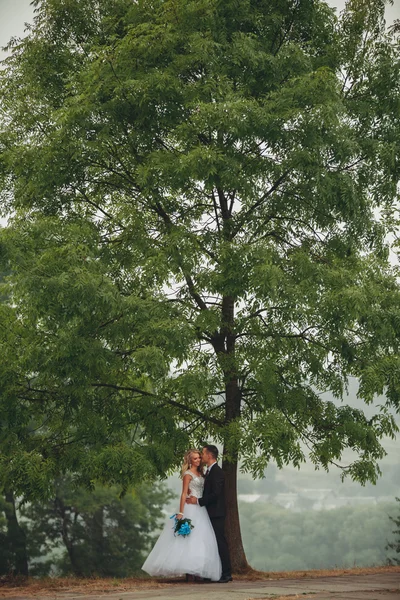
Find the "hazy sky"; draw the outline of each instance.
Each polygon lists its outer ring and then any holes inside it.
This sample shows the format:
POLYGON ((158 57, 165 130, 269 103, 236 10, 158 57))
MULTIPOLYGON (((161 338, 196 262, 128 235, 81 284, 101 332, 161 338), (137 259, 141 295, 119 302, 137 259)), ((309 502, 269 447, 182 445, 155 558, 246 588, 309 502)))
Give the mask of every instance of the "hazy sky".
MULTIPOLYGON (((33 14, 33 10, 30 4, 30 0, 0 0, 0 47, 6 45, 11 37, 24 35, 24 22, 30 22, 33 14)), ((400 4, 399 0, 394 0, 394 5, 387 8, 387 18, 389 22, 396 18, 400 18, 400 4)), ((346 0, 327 0, 331 5, 337 7, 340 11, 343 7, 346 0)), ((5 54, 0 51, 0 57, 5 54)))

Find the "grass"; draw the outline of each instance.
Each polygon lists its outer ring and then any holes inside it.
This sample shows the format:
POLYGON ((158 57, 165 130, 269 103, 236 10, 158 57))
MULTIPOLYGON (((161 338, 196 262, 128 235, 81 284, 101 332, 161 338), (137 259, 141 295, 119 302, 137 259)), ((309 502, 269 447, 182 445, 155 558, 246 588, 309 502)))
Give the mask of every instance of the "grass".
MULTIPOLYGON (((51 596, 54 598, 54 592, 69 592, 87 594, 86 595, 119 591, 124 592, 131 592, 148 589, 156 589, 172 587, 178 585, 186 585, 183 578, 168 579, 164 578, 152 578, 143 576, 139 577, 122 579, 82 578, 69 577, 65 578, 44 578, 40 579, 28 578, 6 578, 0 579, 0 598, 26 597, 28 593, 30 598, 51 596)), ((266 572, 251 570, 245 573, 233 576, 235 581, 250 582, 271 580, 328 577, 337 577, 343 575, 366 575, 384 573, 400 573, 400 566, 385 566, 382 567, 301 571, 281 572, 266 572)), ((284 600, 289 600, 287 596, 284 600)))

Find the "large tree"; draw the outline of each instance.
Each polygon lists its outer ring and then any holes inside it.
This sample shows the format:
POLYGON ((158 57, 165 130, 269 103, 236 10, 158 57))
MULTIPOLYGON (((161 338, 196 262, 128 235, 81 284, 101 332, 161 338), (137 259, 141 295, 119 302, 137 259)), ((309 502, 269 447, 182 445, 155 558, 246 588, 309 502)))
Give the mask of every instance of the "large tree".
POLYGON ((359 395, 367 402, 386 389, 388 405, 399 406, 400 296, 395 274, 389 265, 385 236, 396 223, 395 207, 399 174, 399 48, 395 31, 385 32, 383 0, 350 0, 340 18, 321 0, 35 0, 36 19, 26 38, 11 42, 11 54, 2 69, 1 182, 3 214, 10 218, 1 235, 2 268, 12 271, 7 290, 11 302, 2 305, 1 422, 2 479, 17 492, 30 496, 45 495, 56 473, 68 469, 88 485, 97 480, 128 485, 131 481, 160 476, 177 464, 186 445, 212 439, 222 444, 229 527, 227 532, 235 570, 247 568, 239 527, 236 487, 238 462, 255 476, 261 476, 269 462, 301 464, 307 456, 318 468, 340 463, 345 448, 354 452, 342 471, 362 483, 378 477, 383 435, 394 435, 395 423, 384 405, 373 419, 346 405, 325 400, 320 392, 328 390, 341 400, 349 375, 360 379, 359 395))

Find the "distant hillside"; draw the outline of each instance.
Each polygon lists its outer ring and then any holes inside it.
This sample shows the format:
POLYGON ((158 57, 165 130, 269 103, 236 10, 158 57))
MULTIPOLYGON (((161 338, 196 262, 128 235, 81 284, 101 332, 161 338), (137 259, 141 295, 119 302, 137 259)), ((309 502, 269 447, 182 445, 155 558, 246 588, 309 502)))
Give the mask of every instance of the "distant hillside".
POLYGON ((399 508, 398 503, 382 504, 375 506, 349 507, 327 511, 307 511, 297 513, 270 505, 257 502, 253 504, 244 504, 240 506, 243 541, 248 560, 252 567, 260 570, 275 571, 364 567, 384 565, 390 555, 385 548, 387 542, 393 539, 392 531, 394 526, 387 515, 397 515, 399 508))

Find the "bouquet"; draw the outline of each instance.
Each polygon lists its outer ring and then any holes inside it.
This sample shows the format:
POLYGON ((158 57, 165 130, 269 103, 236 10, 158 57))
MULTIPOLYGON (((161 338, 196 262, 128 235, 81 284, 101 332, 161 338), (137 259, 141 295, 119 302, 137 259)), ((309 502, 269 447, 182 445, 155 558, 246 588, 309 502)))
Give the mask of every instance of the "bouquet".
POLYGON ((175 523, 173 528, 174 530, 174 536, 179 536, 186 537, 190 535, 191 531, 194 527, 192 523, 191 519, 186 518, 178 519, 176 514, 170 517, 175 519, 175 523))

